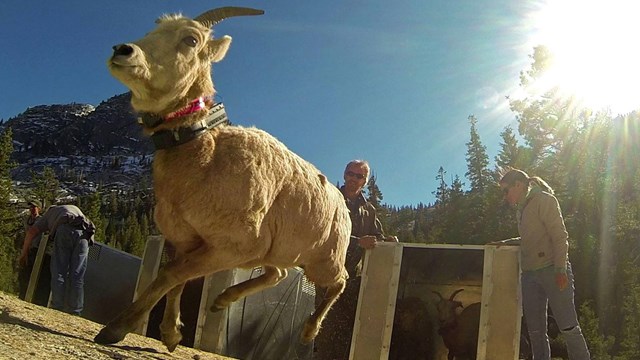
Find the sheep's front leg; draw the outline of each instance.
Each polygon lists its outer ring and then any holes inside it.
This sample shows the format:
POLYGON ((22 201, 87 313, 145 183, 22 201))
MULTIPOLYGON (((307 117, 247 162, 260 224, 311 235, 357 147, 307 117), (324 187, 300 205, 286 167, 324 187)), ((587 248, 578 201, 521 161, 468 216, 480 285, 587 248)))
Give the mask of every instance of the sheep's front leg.
POLYGON ((95 343, 106 344, 111 344, 116 343, 124 339, 127 334, 139 328, 150 311, 159 300, 163 296, 178 283, 173 281, 168 271, 162 270, 158 276, 136 300, 113 320, 108 323, 98 334, 94 339, 95 343))
POLYGON ((180 303, 182 293, 186 283, 182 283, 169 291, 166 296, 167 298, 166 305, 163 317, 162 323, 160 324, 161 336, 162 341, 170 352, 173 352, 182 339, 180 329, 183 325, 180 319, 180 303))
MULTIPOLYGON (((222 270, 227 268, 215 267, 210 264, 222 263, 212 248, 201 247, 188 255, 188 262, 186 257, 177 259, 168 263, 159 273, 157 277, 137 299, 119 315, 105 326, 93 340, 101 344, 112 344, 121 341, 130 332, 134 331, 144 320, 154 305, 170 290, 188 280, 222 270)), ((224 256, 229 254, 218 254, 224 256)))
POLYGON ((329 310, 344 290, 346 283, 346 279, 342 278, 335 283, 327 288, 325 295, 321 303, 316 308, 314 312, 305 323, 301 338, 302 343, 306 344, 311 342, 317 335, 320 329, 321 324, 329 310))
POLYGON ((138 327, 152 308, 167 292, 175 287, 184 283, 188 280, 237 267, 255 257, 255 255, 248 251, 240 256, 236 253, 210 247, 202 246, 169 263, 159 272, 158 276, 147 288, 138 299, 113 320, 106 325, 95 338, 95 342, 103 344, 112 344, 123 340, 126 335, 138 327))
POLYGON ((275 286, 286 277, 288 273, 286 269, 282 269, 271 266, 264 266, 264 273, 256 278, 250 279, 230 287, 225 290, 215 299, 213 304, 209 310, 214 312, 221 310, 227 307, 232 303, 240 299, 263 290, 263 289, 275 286))
POLYGON ((174 261, 167 264, 159 273, 157 277, 134 302, 113 320, 108 323, 98 334, 94 339, 95 342, 102 344, 112 344, 123 340, 126 335, 138 328, 147 317, 153 307, 168 291, 194 277, 191 272, 189 266, 186 266, 184 261, 174 261))

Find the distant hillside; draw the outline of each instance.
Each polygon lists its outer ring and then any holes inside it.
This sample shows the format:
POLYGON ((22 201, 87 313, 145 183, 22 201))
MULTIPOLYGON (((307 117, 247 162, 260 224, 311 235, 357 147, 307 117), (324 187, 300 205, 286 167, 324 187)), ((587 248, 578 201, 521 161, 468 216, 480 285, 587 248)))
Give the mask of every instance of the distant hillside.
POLYGON ((53 168, 64 189, 73 194, 77 195, 92 191, 99 185, 124 189, 142 183, 150 184, 150 166, 153 152, 150 141, 144 137, 130 106, 130 93, 125 93, 111 98, 101 103, 96 107, 87 104, 43 105, 32 107, 5 122, 1 128, 9 127, 13 130, 14 149, 13 158, 18 165, 11 174, 19 193, 22 184, 31 180, 30 170, 38 172, 46 166, 53 168))

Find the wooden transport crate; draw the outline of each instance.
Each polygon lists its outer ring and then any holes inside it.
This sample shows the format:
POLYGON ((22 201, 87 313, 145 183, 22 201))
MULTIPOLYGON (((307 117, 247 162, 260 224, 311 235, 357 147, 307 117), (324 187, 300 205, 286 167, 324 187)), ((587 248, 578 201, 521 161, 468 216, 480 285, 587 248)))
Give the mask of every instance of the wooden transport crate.
POLYGON ((481 303, 480 325, 478 335, 477 360, 518 359, 521 317, 521 305, 518 248, 514 246, 439 245, 435 244, 383 243, 367 253, 364 262, 357 314, 353 332, 350 359, 360 360, 383 359, 421 359, 446 360, 448 352, 438 332, 438 321, 435 303, 440 299, 434 291, 447 298, 456 290, 465 289, 454 297, 465 306, 477 302, 481 303), (402 317, 408 315, 400 310, 412 302, 409 312, 421 318, 409 332, 402 328, 402 317), (394 319, 397 315, 395 333, 403 335, 394 337, 394 319))

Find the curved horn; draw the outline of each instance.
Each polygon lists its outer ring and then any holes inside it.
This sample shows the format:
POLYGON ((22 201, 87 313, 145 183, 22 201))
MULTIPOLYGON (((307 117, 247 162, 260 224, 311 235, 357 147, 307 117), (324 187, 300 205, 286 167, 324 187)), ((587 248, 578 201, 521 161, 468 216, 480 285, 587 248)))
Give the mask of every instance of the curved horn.
POLYGON ((241 16, 260 15, 265 14, 263 10, 249 8, 239 7, 222 7, 207 11, 193 19, 198 22, 199 22, 208 27, 212 27, 227 18, 237 16, 241 16))
POLYGON ((464 291, 464 289, 459 289, 455 291, 451 294, 449 301, 453 301, 455 296, 460 292, 464 291))
POLYGON ((439 296, 439 297, 441 301, 445 299, 443 297, 439 292, 435 291, 431 291, 434 293, 439 296))

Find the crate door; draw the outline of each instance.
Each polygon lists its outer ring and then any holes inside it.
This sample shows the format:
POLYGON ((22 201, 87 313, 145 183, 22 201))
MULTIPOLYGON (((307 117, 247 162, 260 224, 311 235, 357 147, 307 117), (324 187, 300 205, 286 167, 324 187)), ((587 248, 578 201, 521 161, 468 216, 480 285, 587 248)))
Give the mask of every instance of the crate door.
POLYGON ((380 243, 377 247, 366 252, 362 274, 362 278, 351 345, 350 360, 359 360, 388 359, 395 307, 403 248, 401 244, 395 243, 380 243))
POLYGON ((518 247, 512 246, 497 247, 488 245, 485 249, 485 254, 482 296, 482 306, 480 322, 478 349, 478 360, 507 359, 517 360, 519 354, 521 315, 522 317, 520 285, 518 247))

